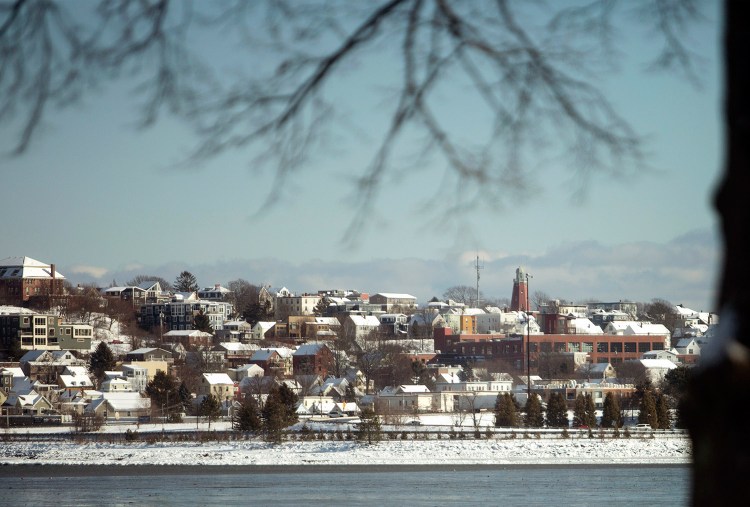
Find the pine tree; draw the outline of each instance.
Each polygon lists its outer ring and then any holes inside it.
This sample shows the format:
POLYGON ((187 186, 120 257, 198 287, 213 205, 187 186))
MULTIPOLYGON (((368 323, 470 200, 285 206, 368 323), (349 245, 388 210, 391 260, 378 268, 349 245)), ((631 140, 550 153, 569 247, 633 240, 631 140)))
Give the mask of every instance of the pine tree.
POLYGON ((192 395, 186 385, 184 381, 182 381, 178 389, 178 398, 181 404, 184 411, 187 412, 191 410, 192 404, 192 395))
POLYGON ((188 271, 182 271, 177 277, 174 282, 173 287, 176 292, 193 292, 198 290, 198 286, 196 277, 188 271))
POLYGON ((585 406, 585 425, 590 428, 594 428, 597 426, 596 411, 595 405, 593 401, 593 397, 589 394, 584 394, 585 406))
POLYGON ((210 423, 218 419, 221 415, 221 403, 218 398, 211 394, 209 394, 202 400, 198 411, 199 415, 208 419, 210 429, 210 423))
POLYGON ((193 317, 193 326, 196 330, 214 334, 213 333, 214 331, 210 323, 209 317, 202 312, 204 311, 200 311, 193 317))
POLYGON ((668 403, 666 395, 662 394, 658 394, 656 398, 656 405, 657 425, 658 429, 671 429, 671 420, 668 403))
POLYGON ((282 385, 271 390, 268 396, 261 412, 264 432, 268 441, 279 443, 282 439, 282 433, 283 429, 297 422, 298 418, 296 413, 297 397, 284 383, 282 385))
POLYGON ((526 427, 533 428, 539 428, 544 426, 544 418, 541 403, 538 395, 532 394, 527 400, 525 407, 525 415, 524 422, 526 427))
POLYGON ((148 384, 146 388, 146 393, 151 400, 152 409, 159 411, 163 417, 168 417, 170 421, 176 422, 180 420, 181 406, 181 402, 176 377, 159 370, 148 384))
POLYGON ((509 393, 500 393, 497 398, 495 406, 495 426, 502 427, 518 427, 518 421, 516 407, 514 401, 509 393))
POLYGON ((89 364, 89 372, 99 381, 104 378, 106 371, 110 371, 114 369, 116 365, 116 360, 114 355, 106 343, 102 341, 98 345, 94 352, 91 354, 89 364))
POLYGON ((656 409, 656 405, 653 394, 651 390, 644 390, 642 394, 639 410, 638 423, 643 424, 648 424, 654 429, 658 427, 658 418, 656 409))
POLYGON ((262 426, 258 405, 254 397, 248 394, 241 402, 234 416, 233 425, 234 430, 242 432, 256 432, 260 430, 262 426))
POLYGON ((360 422, 357 433, 357 439, 361 441, 367 441, 368 445, 375 441, 380 441, 382 436, 379 416, 375 413, 373 409, 366 408, 361 411, 360 418, 360 422))
POLYGON ((601 426, 604 428, 619 428, 621 425, 621 416, 618 398, 610 392, 607 392, 603 405, 603 412, 601 422, 601 426))
POLYGON ((552 392, 549 397, 547 407, 547 425, 550 427, 557 428, 561 427, 566 428, 569 426, 568 413, 567 405, 564 396, 560 393, 552 392))
POLYGON ((586 401, 585 396, 581 393, 579 393, 576 398, 574 403, 573 422, 573 427, 576 428, 584 426, 588 426, 587 421, 587 412, 586 401))

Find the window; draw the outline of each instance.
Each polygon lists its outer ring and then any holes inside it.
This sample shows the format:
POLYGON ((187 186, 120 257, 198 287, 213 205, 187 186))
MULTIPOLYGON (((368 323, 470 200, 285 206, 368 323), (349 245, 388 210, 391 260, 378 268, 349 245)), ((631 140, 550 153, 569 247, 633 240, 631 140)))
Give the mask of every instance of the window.
POLYGON ((584 342, 583 344, 582 351, 585 352, 593 352, 593 342, 584 342))
POLYGON ((645 352, 649 352, 651 349, 650 343, 646 342, 642 342, 638 344, 638 352, 644 353, 645 352))
POLYGON ((613 353, 622 353, 623 349, 622 347, 622 343, 611 343, 610 350, 613 353))
POLYGON ((637 349, 636 343, 634 342, 625 342, 624 347, 625 352, 628 353, 635 353, 637 349))

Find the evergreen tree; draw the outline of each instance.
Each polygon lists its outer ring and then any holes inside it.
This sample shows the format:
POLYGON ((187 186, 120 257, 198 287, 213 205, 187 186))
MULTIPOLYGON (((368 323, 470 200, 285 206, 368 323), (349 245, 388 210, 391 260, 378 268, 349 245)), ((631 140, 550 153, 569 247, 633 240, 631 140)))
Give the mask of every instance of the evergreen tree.
POLYGON ((262 426, 258 405, 253 395, 247 394, 240 403, 233 420, 233 427, 236 431, 247 432, 256 432, 260 430, 262 426))
POLYGON ((601 422, 601 426, 604 428, 619 428, 622 424, 622 419, 620 411, 619 402, 618 398, 610 392, 607 392, 603 405, 603 412, 601 422))
POLYGON ((176 292, 193 292, 198 290, 198 286, 196 277, 188 271, 182 271, 177 277, 174 282, 173 287, 176 292))
POLYGON ((656 409, 656 405, 653 394, 651 390, 645 390, 642 394, 639 409, 638 424, 648 424, 655 429, 658 427, 658 418, 656 409))
POLYGON ((562 393, 552 392, 549 397, 547 407, 547 426, 555 428, 567 428, 569 425, 567 404, 562 393))
POLYGON ((186 385, 184 381, 182 381, 178 389, 178 398, 184 411, 187 412, 191 411, 192 405, 192 395, 186 385))
POLYGON ((170 421, 176 422, 179 421, 182 408, 176 377, 159 370, 148 384, 146 388, 146 393, 151 400, 151 405, 153 410, 157 410, 164 417, 168 417, 170 421))
POLYGON ((213 334, 214 330, 211 326, 209 317, 202 312, 204 311, 199 311, 199 313, 193 317, 193 326, 196 330, 205 332, 213 334))
POLYGON ((671 429, 671 420, 668 403, 666 395, 662 394, 658 394, 656 397, 656 405, 657 425, 658 429, 671 429))
POLYGON ((539 428, 544 426, 544 416, 542 410, 541 402, 539 398, 536 394, 532 394, 527 400, 524 411, 525 411, 524 423, 526 427, 533 428, 539 428))
POLYGON ((360 422, 357 433, 357 439, 361 441, 366 440, 369 445, 374 441, 380 441, 382 436, 379 416, 375 413, 373 409, 366 408, 361 411, 360 418, 360 422))
POLYGON ((585 406, 585 425, 590 428, 594 428, 597 426, 596 411, 595 405, 593 401, 593 397, 589 394, 584 394, 585 406))
POLYGON ((348 382, 346 386, 345 392, 344 399, 345 402, 350 403, 356 402, 356 393, 353 382, 348 382))
POLYGON ((586 401, 585 396, 581 393, 579 393, 576 398, 574 403, 573 420, 573 427, 575 428, 584 426, 588 426, 587 421, 588 420, 587 413, 586 401))
POLYGON ((268 396, 261 412, 264 432, 268 441, 279 443, 282 439, 282 433, 283 429, 297 422, 298 418, 296 413, 297 397, 284 383, 280 386, 272 389, 268 396))
POLYGON ((211 422, 217 420, 221 415, 221 401, 215 396, 209 393, 202 401, 199 407, 198 415, 207 418, 209 422, 209 429, 211 422))
POLYGON ((496 399, 495 410, 495 425, 499 427, 518 427, 518 419, 515 402, 509 393, 500 393, 496 399))
POLYGON ((116 360, 114 355, 106 343, 102 341, 97 346, 94 352, 91 354, 89 362, 89 371, 99 382, 103 379, 106 371, 110 371, 114 369, 116 365, 116 360))

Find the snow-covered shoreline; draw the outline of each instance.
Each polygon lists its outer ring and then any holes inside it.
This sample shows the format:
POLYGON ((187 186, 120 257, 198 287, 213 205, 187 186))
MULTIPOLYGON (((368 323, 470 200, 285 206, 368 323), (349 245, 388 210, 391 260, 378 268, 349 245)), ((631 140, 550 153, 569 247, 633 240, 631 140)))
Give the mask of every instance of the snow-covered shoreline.
POLYGON ((80 443, 68 442, 12 441, 3 443, 0 453, 0 465, 91 465, 108 466, 167 465, 174 466, 197 465, 253 466, 360 465, 451 465, 460 466, 483 465, 560 465, 594 464, 603 465, 668 464, 691 464, 691 446, 688 438, 572 439, 517 439, 463 440, 444 439, 436 440, 386 440, 372 445, 351 441, 287 441, 280 444, 271 444, 259 440, 218 442, 174 442, 80 443))

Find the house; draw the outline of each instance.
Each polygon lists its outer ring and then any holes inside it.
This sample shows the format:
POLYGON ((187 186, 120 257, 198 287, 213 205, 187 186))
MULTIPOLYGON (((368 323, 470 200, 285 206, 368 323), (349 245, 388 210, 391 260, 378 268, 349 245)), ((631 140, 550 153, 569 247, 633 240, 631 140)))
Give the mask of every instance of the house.
POLYGON ((701 352, 701 347, 696 338, 683 338, 678 340, 674 348, 674 350, 677 354, 680 361, 686 364, 692 364, 696 363, 700 356, 701 352))
POLYGON ((209 287, 202 289, 198 291, 198 296, 200 299, 212 301, 226 301, 233 291, 226 288, 217 283, 213 287, 209 287))
POLYGON ((227 374, 236 382, 240 382, 244 379, 250 377, 262 377, 266 374, 263 368, 256 364, 245 364, 235 368, 231 368, 227 370, 227 374))
POLYGON ((303 337, 308 340, 314 341, 325 340, 332 340, 336 339, 341 328, 341 323, 336 317, 317 316, 312 319, 304 323, 303 337))
POLYGON ((173 363, 173 359, 171 351, 159 348, 148 347, 144 348, 140 348, 132 351, 126 354, 125 361, 134 362, 147 362, 154 361, 165 362, 169 364, 173 363))
POLYGON ((282 320, 290 316, 313 316, 315 309, 321 299, 320 294, 311 294, 293 295, 289 294, 284 296, 277 296, 274 305, 274 316, 276 320, 282 320))
POLYGON ((29 257, 6 257, 0 261, 0 305, 6 305, 23 306, 33 298, 64 296, 64 284, 65 277, 56 270, 55 264, 47 264, 29 257))
POLYGON ((386 387, 377 394, 375 403, 378 408, 378 413, 386 413, 403 412, 412 413, 429 411, 433 409, 433 395, 425 385, 400 385, 386 387))
POLYGON ((197 389, 197 397, 200 398, 210 395, 212 395, 224 403, 235 397, 235 382, 225 373, 203 373, 197 389))
POLYGON ((56 351, 52 350, 32 350, 23 355, 19 360, 19 364, 24 373, 33 381, 38 380, 45 383, 57 383, 57 376, 62 373, 67 366, 84 366, 86 362, 74 356, 71 351, 63 350, 56 351))
POLYGON ((253 327, 247 322, 243 320, 231 320, 225 322, 222 329, 215 332, 216 339, 221 342, 233 342, 250 343, 253 339, 253 327))
POLYGON ((100 388, 101 392, 134 392, 133 386, 131 384, 129 380, 121 378, 112 378, 114 379, 109 379, 103 382, 100 388))
POLYGON ((93 389, 94 386, 92 381, 87 372, 85 367, 70 366, 65 368, 65 373, 58 375, 58 384, 68 398, 73 398, 76 393, 80 393, 86 390, 93 389))
POLYGON ((342 330, 345 338, 356 341, 358 343, 362 343, 369 334, 380 328, 380 322, 377 317, 370 315, 347 315, 342 324, 342 330))
POLYGON ((677 365, 671 361, 664 359, 641 359, 640 362, 646 369, 646 373, 653 384, 657 385, 661 382, 668 371, 677 368, 677 365))
POLYGON ((259 321, 252 327, 251 338, 253 342, 259 342, 268 339, 273 338, 275 333, 273 329, 276 323, 277 322, 263 321, 259 321))
POLYGON ((417 309, 416 297, 408 294, 394 293, 377 293, 369 297, 369 302, 375 305, 379 305, 381 310, 387 313, 405 312, 407 311, 417 309))
POLYGON ((408 334, 408 324, 409 318, 407 315, 400 313, 386 313, 378 316, 380 323, 379 329, 383 336, 395 338, 405 338, 408 334))
POLYGON ((148 368, 134 364, 122 364, 122 374, 131 384, 133 391, 142 393, 145 392, 149 381, 149 372, 148 368))
POLYGON ((205 347, 210 347, 213 343, 213 334, 202 331, 189 329, 184 330, 172 330, 164 334, 163 337, 165 343, 179 343, 186 348, 205 347))
POLYGON ((672 350, 651 350, 653 351, 646 352, 641 355, 641 359, 665 359, 677 364, 681 362, 676 351, 672 350))
POLYGON ((255 352, 259 348, 257 345, 235 342, 222 342, 215 346, 212 350, 223 354, 225 363, 227 367, 232 368, 245 364, 250 360, 255 352))
POLYGON ((435 392, 443 396, 436 396, 433 401, 439 400, 439 409, 444 411, 463 410, 493 410, 498 395, 502 393, 510 393, 513 388, 513 379, 511 375, 503 373, 488 381, 472 380, 461 380, 459 376, 454 374, 439 374, 435 384, 435 392))
POLYGON ((293 366, 294 375, 315 374, 323 378, 327 377, 329 368, 333 365, 333 354, 327 345, 319 343, 303 344, 292 354, 293 366))
POLYGON ((86 405, 84 413, 100 415, 108 419, 132 419, 150 415, 151 411, 151 399, 136 392, 111 391, 101 393, 101 397, 93 399, 86 405))
POLYGON ((412 314, 409 318, 408 329, 410 337, 420 339, 433 337, 433 328, 446 327, 445 319, 439 312, 437 309, 429 309, 412 314))
POLYGON ((288 376, 292 375, 293 369, 293 361, 292 357, 294 350, 284 347, 275 347, 273 348, 262 348, 254 352, 249 362, 251 364, 255 364, 261 367, 265 371, 265 375, 270 376, 288 376))

